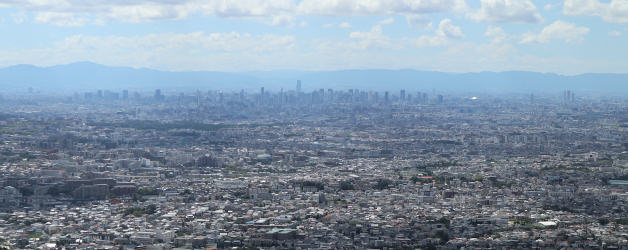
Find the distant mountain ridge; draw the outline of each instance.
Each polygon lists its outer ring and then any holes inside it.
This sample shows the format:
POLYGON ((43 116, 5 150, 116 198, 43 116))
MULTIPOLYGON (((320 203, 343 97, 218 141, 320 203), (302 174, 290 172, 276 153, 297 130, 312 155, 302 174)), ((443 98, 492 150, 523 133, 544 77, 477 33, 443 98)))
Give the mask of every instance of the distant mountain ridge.
POLYGON ((172 72, 140 68, 106 66, 89 62, 79 62, 70 64, 47 67, 39 67, 31 65, 18 65, 0 68, 0 91, 23 91, 30 87, 38 90, 59 92, 92 91, 97 89, 110 90, 149 90, 160 88, 166 91, 217 90, 233 91, 242 89, 253 90, 264 86, 269 90, 294 90, 297 80, 301 80, 306 91, 323 88, 346 89, 355 88, 365 90, 385 90, 396 91, 400 89, 415 91, 437 90, 442 91, 534 92, 571 90, 581 92, 628 94, 628 74, 584 74, 573 76, 566 76, 550 73, 541 73, 520 71, 463 73, 451 73, 431 71, 405 70, 348 70, 326 71, 298 71, 286 70, 278 71, 228 72, 206 71, 172 72))

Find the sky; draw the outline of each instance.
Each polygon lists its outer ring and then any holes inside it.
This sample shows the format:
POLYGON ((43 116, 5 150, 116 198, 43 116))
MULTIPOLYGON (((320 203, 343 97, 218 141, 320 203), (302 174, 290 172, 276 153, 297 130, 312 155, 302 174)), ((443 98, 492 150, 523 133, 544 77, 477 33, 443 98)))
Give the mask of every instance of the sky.
POLYGON ((125 66, 173 71, 231 71, 381 69, 409 69, 452 72, 507 71, 516 70, 555 73, 569 75, 588 73, 628 73, 628 0, 553 0, 545 1, 521 0, 201 0, 0 0, 0 67, 21 64, 47 66, 86 61, 112 66, 125 66))

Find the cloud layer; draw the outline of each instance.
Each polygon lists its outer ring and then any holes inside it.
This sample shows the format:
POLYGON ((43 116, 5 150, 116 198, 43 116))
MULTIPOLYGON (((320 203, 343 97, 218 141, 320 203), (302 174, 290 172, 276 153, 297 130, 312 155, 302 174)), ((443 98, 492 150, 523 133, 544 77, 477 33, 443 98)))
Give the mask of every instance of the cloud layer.
POLYGON ((583 36, 589 33, 590 29, 586 27, 580 27, 573 24, 559 20, 543 28, 541 32, 537 34, 533 33, 528 33, 524 34, 520 42, 523 43, 547 43, 553 40, 561 40, 568 43, 573 43, 580 42, 584 40, 583 36))
POLYGON ((563 8, 563 13, 567 15, 578 16, 578 15, 593 16, 597 16, 602 17, 603 20, 614 23, 628 23, 628 0, 611 0, 607 3, 600 2, 599 0, 565 0, 563 8))
POLYGON ((481 0, 481 8, 476 10, 471 9, 465 0, 372 0, 368 1, 358 0, 304 0, 300 1, 292 0, 211 0, 207 1, 199 0, 140 0, 134 1, 112 0, 94 0, 90 1, 76 0, 5 0, 0 3, 0 7, 12 7, 34 13, 37 22, 63 26, 77 26, 89 24, 100 24, 110 21, 118 21, 131 23, 182 19, 194 14, 211 15, 223 18, 243 18, 258 19, 262 22, 274 25, 287 26, 293 27, 298 16, 379 16, 400 15, 406 17, 410 25, 423 27, 427 25, 426 16, 435 13, 453 13, 457 15, 466 16, 476 21, 497 22, 515 22, 538 23, 543 20, 536 8, 529 0, 481 0))

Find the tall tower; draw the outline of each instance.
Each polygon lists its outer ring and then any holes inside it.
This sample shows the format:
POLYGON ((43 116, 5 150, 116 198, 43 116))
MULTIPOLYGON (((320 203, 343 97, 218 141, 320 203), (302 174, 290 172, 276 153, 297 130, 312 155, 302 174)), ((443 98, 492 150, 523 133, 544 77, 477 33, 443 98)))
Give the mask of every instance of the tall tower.
POLYGON ((264 103, 264 96, 265 94, 264 87, 261 87, 260 92, 260 103, 264 103))
POLYGON ((297 83, 296 88, 297 94, 301 93, 301 80, 297 80, 297 83))
POLYGON ((164 96, 162 94, 160 89, 156 89, 154 95, 155 100, 160 100, 164 99, 164 96))

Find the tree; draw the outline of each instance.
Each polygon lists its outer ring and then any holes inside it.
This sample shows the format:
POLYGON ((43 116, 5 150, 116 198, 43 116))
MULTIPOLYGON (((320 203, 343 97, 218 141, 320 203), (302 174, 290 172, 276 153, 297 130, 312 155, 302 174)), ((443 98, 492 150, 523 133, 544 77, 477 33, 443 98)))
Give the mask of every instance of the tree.
POLYGON ((416 176, 412 176, 410 180, 414 183, 417 184, 415 183, 419 182, 419 180, 418 176, 414 175, 416 176))
POLYGON ((449 236, 447 232, 443 231, 437 231, 436 235, 440 240, 442 245, 443 244, 444 244, 449 241, 449 236))
POLYGON ((382 178, 380 179, 378 179, 377 184, 373 187, 380 190, 381 190, 389 188, 392 184, 393 182, 391 180, 382 178))
POLYGON ((51 187, 47 190, 47 194, 53 196, 58 196, 61 192, 57 186, 53 186, 51 187))
POLYGON ((353 190, 354 188, 354 187, 351 182, 352 181, 345 180, 340 182, 340 189, 343 190, 353 190))

